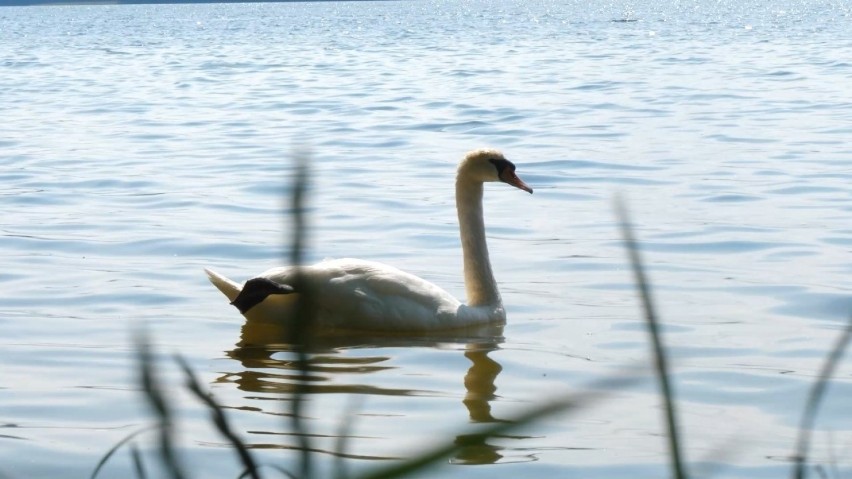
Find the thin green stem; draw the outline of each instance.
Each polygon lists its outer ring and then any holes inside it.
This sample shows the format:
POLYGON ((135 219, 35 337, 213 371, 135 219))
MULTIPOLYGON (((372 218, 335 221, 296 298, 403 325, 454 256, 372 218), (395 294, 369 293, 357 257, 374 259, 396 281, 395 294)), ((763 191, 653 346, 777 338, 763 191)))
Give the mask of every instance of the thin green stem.
POLYGON ((805 468, 807 464, 807 458, 811 440, 811 436, 819 406, 825 394, 831 378, 844 354, 846 348, 852 339, 852 316, 848 322, 826 359, 816 381, 811 388, 801 420, 799 428, 795 458, 795 465, 792 476, 796 479, 802 479, 806 477, 805 468))
POLYGON ((299 443, 301 454, 300 475, 301 479, 309 479, 312 475, 311 448, 309 437, 303 423, 303 413, 305 396, 308 391, 308 355, 312 317, 310 288, 299 269, 302 263, 306 233, 304 205, 309 176, 307 154, 299 152, 295 155, 296 165, 296 173, 293 180, 291 202, 293 214, 293 230, 290 262, 296 269, 294 289, 298 292, 295 319, 290 323, 292 341, 297 357, 298 373, 291 401, 291 423, 299 443))
POLYGON ((677 479, 685 479, 687 476, 680 446, 681 442, 678 428, 674 393, 669 381, 670 375, 667 358, 661 335, 658 317, 652 298, 650 285, 644 270, 643 264, 638 245, 633 233, 626 207, 620 198, 616 202, 616 211, 620 222, 622 236, 625 242, 635 281, 643 307, 646 323, 651 337, 652 351, 656 373, 660 390, 663 397, 665 420, 668 432, 667 436, 673 477, 677 479))

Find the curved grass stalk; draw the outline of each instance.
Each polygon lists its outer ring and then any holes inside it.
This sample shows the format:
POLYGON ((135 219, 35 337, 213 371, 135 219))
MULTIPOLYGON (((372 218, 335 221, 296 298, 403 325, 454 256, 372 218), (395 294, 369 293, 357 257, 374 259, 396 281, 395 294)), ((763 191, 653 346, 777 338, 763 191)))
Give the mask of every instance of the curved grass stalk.
POLYGON ((246 445, 237 435, 230 426, 222 407, 208 392, 204 391, 191 369, 183 357, 177 355, 175 358, 185 374, 187 382, 186 387, 191 392, 204 404, 209 408, 212 421, 218 430, 229 442, 234 447, 245 470, 241 477, 245 476, 255 479, 260 479, 257 464, 246 445))
MULTIPOLYGON (((529 425, 534 422, 558 413, 581 408, 587 405, 594 404, 607 395, 605 391, 625 387, 630 384, 636 382, 637 378, 630 376, 613 377, 592 384, 587 391, 570 398, 563 398, 534 408, 509 421, 494 423, 485 429, 467 436, 473 440, 479 440, 483 441, 489 438, 504 435, 512 431, 529 425)), ((443 461, 465 445, 452 441, 435 448, 415 458, 359 476, 358 479, 393 479, 406 477, 418 473, 443 461)))
MULTIPOLYGON (((90 479, 95 479, 102 468, 109 460, 122 446, 126 444, 134 438, 145 432, 149 431, 158 427, 158 425, 149 425, 131 433, 122 439, 111 448, 107 452, 98 463, 90 476, 90 479)), ((137 451, 134 457, 138 456, 138 449, 137 451)), ((134 459, 135 462, 138 459, 134 459)))
POLYGON ((806 475, 805 470, 812 432, 819 406, 828 388, 829 382, 842 358, 846 348, 852 339, 852 316, 827 357, 819 374, 818 379, 811 388, 800 423, 794 460, 795 464, 792 473, 793 479, 804 479, 806 475))
POLYGON ((651 338, 655 370, 664 404, 664 412, 667 431, 667 440, 671 462, 672 476, 677 479, 686 479, 687 475, 681 452, 681 440, 677 420, 674 393, 669 381, 670 373, 659 326, 659 321, 652 298, 650 284, 646 276, 637 242, 634 236, 625 204, 619 197, 616 201, 616 212, 620 223, 622 236, 625 242, 636 285, 642 304, 646 322, 651 338))

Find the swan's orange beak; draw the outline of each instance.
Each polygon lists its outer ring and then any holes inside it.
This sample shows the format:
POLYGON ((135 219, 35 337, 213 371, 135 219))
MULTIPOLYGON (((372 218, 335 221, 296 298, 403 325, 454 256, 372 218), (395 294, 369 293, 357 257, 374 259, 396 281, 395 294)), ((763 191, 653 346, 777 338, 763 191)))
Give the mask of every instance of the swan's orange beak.
POLYGON ((505 168, 500 176, 501 181, 532 194, 534 190, 530 187, 516 175, 514 171, 510 171, 510 168, 505 168))

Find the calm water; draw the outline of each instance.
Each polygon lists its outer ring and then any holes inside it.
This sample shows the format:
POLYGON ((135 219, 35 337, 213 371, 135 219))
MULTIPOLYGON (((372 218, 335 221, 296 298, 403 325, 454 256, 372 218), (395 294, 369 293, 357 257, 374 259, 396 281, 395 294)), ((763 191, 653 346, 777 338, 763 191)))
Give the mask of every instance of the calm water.
MULTIPOLYGON (((241 318, 202 275, 206 265, 240 280, 283 261, 288 230, 282 203, 295 145, 312 151, 311 258, 353 256, 389 262, 463 295, 452 183, 455 163, 466 150, 485 145, 501 147, 536 193, 531 196, 505 188, 488 188, 486 209, 491 255, 510 318, 505 330, 483 338, 357 339, 316 352, 307 415, 320 468, 330 467, 341 418, 352 411, 347 463, 356 470, 375 467, 514 414, 553 395, 577 393, 604 377, 648 362, 647 340, 611 209, 616 193, 628 198, 667 328, 689 461, 721 477, 784 477, 804 396, 852 304, 852 4, 848 1, 698 1, 690 2, 618 2, 590 8, 583 2, 386 2, 155 6, 82 6, 0 9, 0 192, 4 211, 0 223, 0 473, 13 478, 86 477, 110 446, 151 422, 133 371, 132 330, 147 323, 179 409, 182 446, 198 477, 236 477, 240 474, 223 440, 209 427, 205 410, 180 390, 180 378, 169 356, 176 351, 188 359, 263 462, 292 467, 297 442, 283 416, 294 373, 290 354, 280 347, 243 348, 241 318)), ((662 477, 666 460, 656 388, 649 379, 580 411, 467 449, 432 474, 442 477, 662 477)), ((820 413, 813 451, 815 461, 850 475, 852 370, 847 358, 820 413)), ((104 469, 104 477, 126 477, 132 467, 124 450, 104 469)), ((150 435, 136 441, 147 449, 150 435)))

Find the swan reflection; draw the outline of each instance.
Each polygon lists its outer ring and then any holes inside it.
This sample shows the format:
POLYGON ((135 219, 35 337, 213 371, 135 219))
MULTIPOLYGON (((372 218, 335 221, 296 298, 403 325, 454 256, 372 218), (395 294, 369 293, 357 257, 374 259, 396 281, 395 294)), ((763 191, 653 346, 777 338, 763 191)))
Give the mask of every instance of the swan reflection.
MULTIPOLYGON (((445 396, 448 392, 371 384, 367 384, 366 377, 401 367, 392 365, 394 357, 389 350, 393 348, 409 348, 460 349, 471 364, 459 381, 465 388, 462 403, 470 420, 451 428, 462 431, 472 423, 489 423, 506 421, 493 416, 491 404, 497 397, 496 380, 503 367, 489 355, 498 350, 503 338, 503 326, 491 326, 451 333, 401 337, 373 336, 366 334, 339 336, 328 335, 314 338, 306 364, 301 365, 293 347, 287 344, 284 328, 273 322, 246 321, 242 329, 241 340, 226 355, 242 364, 241 370, 221 376, 219 382, 233 383, 242 391, 271 395, 257 398, 277 401, 276 394, 286 401, 296 390, 301 379, 307 383, 307 395, 328 394, 341 394, 391 396, 445 396), (355 357, 345 354, 355 350, 363 354, 355 357)), ((475 434, 460 434, 454 440, 460 447, 458 453, 450 462, 459 464, 488 464, 502 460, 501 447, 490 444, 475 434)), ((392 457, 345 455, 351 458, 378 460, 392 457)), ((340 451, 316 451, 340 456, 340 451)), ((429 446, 435 446, 434 441, 425 439, 429 446)), ((280 446, 289 449, 294 446, 280 446)))

